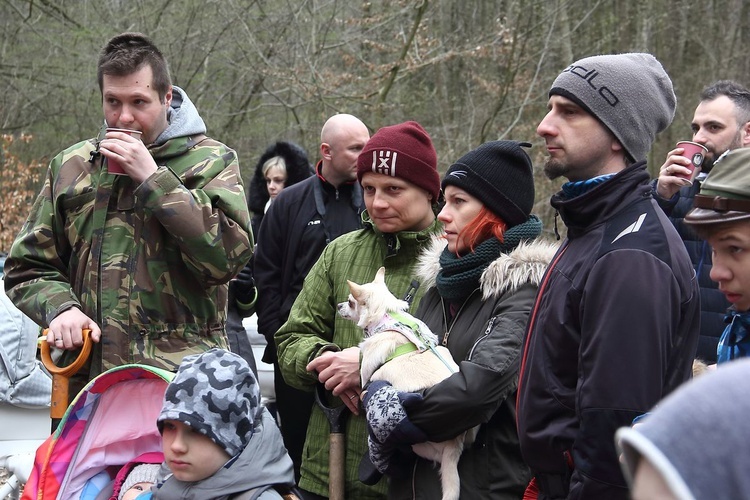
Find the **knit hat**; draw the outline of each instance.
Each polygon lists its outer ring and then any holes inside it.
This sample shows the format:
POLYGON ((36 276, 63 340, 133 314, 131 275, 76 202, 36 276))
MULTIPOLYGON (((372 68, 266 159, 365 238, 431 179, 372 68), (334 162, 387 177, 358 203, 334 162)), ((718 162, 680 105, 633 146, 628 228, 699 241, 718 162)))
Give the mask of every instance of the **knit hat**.
POLYGON ((357 174, 360 184, 364 173, 373 172, 401 178, 428 191, 433 196, 433 203, 438 200, 440 189, 440 179, 437 170, 437 154, 430 137, 420 124, 414 121, 408 121, 400 124, 381 128, 372 136, 360 154, 357 161, 357 174))
POLYGON ((215 348, 200 354, 185 356, 174 378, 167 387, 161 412, 157 420, 158 431, 163 432, 164 421, 169 419, 180 422, 205 435, 233 456, 242 451, 252 437, 254 424, 258 416, 260 397, 259 386, 248 364, 242 357, 225 350, 215 348))
POLYGON ((602 55, 585 58, 573 63, 556 78, 549 92, 550 96, 559 95, 571 100, 602 122, 614 135, 631 158, 636 161, 645 160, 657 133, 669 126, 674 116, 676 100, 671 80, 657 59, 647 53, 627 53, 614 55, 602 55))
POLYGON ((750 449, 746 444, 750 438, 750 427, 744 424, 750 411, 750 385, 746 383, 750 374, 750 359, 742 358, 719 366, 716 370, 699 376, 679 387, 662 401, 633 428, 625 427, 616 432, 616 445, 622 453, 621 464, 625 477, 631 484, 641 459, 646 458, 665 480, 675 498, 685 499, 728 498, 746 498, 750 487, 750 476, 747 472, 747 465, 750 461, 750 449))
POLYGON ((686 215, 684 220, 688 224, 699 226, 750 219, 750 148, 743 148, 727 152, 717 159, 708 177, 702 182, 699 194, 694 197, 692 210, 686 215))
POLYGON ((157 476, 160 468, 160 464, 140 464, 133 468, 128 474, 119 491, 118 500, 121 500, 125 493, 136 484, 145 482, 152 483, 156 483, 157 476))
POLYGON ((462 189, 482 202, 485 206, 511 226, 522 223, 528 219, 534 202, 535 193, 531 159, 521 146, 532 147, 530 143, 514 141, 492 141, 483 144, 463 156, 448 169, 441 186, 444 190, 447 185, 453 185, 462 189))

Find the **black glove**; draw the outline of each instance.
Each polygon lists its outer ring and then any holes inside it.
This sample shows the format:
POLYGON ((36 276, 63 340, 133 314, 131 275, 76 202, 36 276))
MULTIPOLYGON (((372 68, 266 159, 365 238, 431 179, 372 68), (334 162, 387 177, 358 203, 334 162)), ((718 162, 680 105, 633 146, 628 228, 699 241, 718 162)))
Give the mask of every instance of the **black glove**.
POLYGON ((239 305, 248 308, 253 305, 257 295, 257 291, 255 285, 252 267, 247 264, 240 272, 237 277, 230 281, 230 291, 239 305))

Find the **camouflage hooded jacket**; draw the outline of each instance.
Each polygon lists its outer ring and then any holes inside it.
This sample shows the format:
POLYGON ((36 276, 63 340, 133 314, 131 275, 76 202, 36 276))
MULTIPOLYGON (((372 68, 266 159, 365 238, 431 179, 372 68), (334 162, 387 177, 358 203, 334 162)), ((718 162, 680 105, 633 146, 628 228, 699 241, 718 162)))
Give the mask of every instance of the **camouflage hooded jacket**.
POLYGON ((61 312, 75 306, 97 322, 102 330, 102 341, 94 346, 90 377, 113 366, 135 362, 176 370, 183 356, 213 347, 226 348, 225 326, 228 282, 252 256, 252 237, 249 232, 249 216, 235 151, 203 135, 206 127, 184 92, 175 87, 169 126, 149 149, 159 169, 139 186, 128 177, 109 174, 103 164, 103 156, 96 154, 100 138, 80 142, 57 155, 49 165, 44 185, 25 224, 14 242, 6 266, 6 288, 15 305, 44 327, 61 312))

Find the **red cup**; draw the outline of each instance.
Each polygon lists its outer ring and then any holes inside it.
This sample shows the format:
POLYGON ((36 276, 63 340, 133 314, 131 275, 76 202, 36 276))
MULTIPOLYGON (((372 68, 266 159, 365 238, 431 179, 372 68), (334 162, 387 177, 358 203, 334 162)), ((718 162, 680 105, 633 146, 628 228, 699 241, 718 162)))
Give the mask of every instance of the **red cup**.
MULTIPOLYGON (((108 173, 118 175, 127 175, 127 174, 119 163, 115 160, 108 158, 106 164, 107 162, 107 169, 108 173)), ((140 140, 142 132, 137 130, 126 129, 118 128, 111 128, 109 127, 105 130, 108 132, 120 132, 128 134, 132 137, 140 140)))
POLYGON ((683 156, 691 161, 691 165, 687 167, 691 170, 690 175, 678 174, 673 174, 677 177, 693 180, 696 174, 697 170, 702 164, 706 154, 708 151, 706 147, 698 143, 690 141, 680 141, 675 145, 679 148, 683 148, 684 151, 682 155, 683 156))

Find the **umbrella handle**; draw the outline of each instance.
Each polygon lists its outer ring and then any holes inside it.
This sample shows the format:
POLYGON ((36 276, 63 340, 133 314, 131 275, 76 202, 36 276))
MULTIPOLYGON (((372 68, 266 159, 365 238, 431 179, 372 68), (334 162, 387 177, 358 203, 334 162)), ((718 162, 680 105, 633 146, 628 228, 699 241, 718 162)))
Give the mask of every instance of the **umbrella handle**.
MULTIPOLYGON (((54 419, 59 419, 63 417, 68 405, 68 396, 69 378, 73 375, 78 372, 88 359, 92 348, 92 341, 90 335, 91 329, 82 329, 83 344, 81 350, 77 358, 69 365, 62 367, 57 366, 51 357, 49 342, 41 341, 41 360, 46 369, 53 375, 52 382, 52 394, 50 410, 50 416, 54 419)), ((44 335, 49 331, 45 328, 44 335)))

